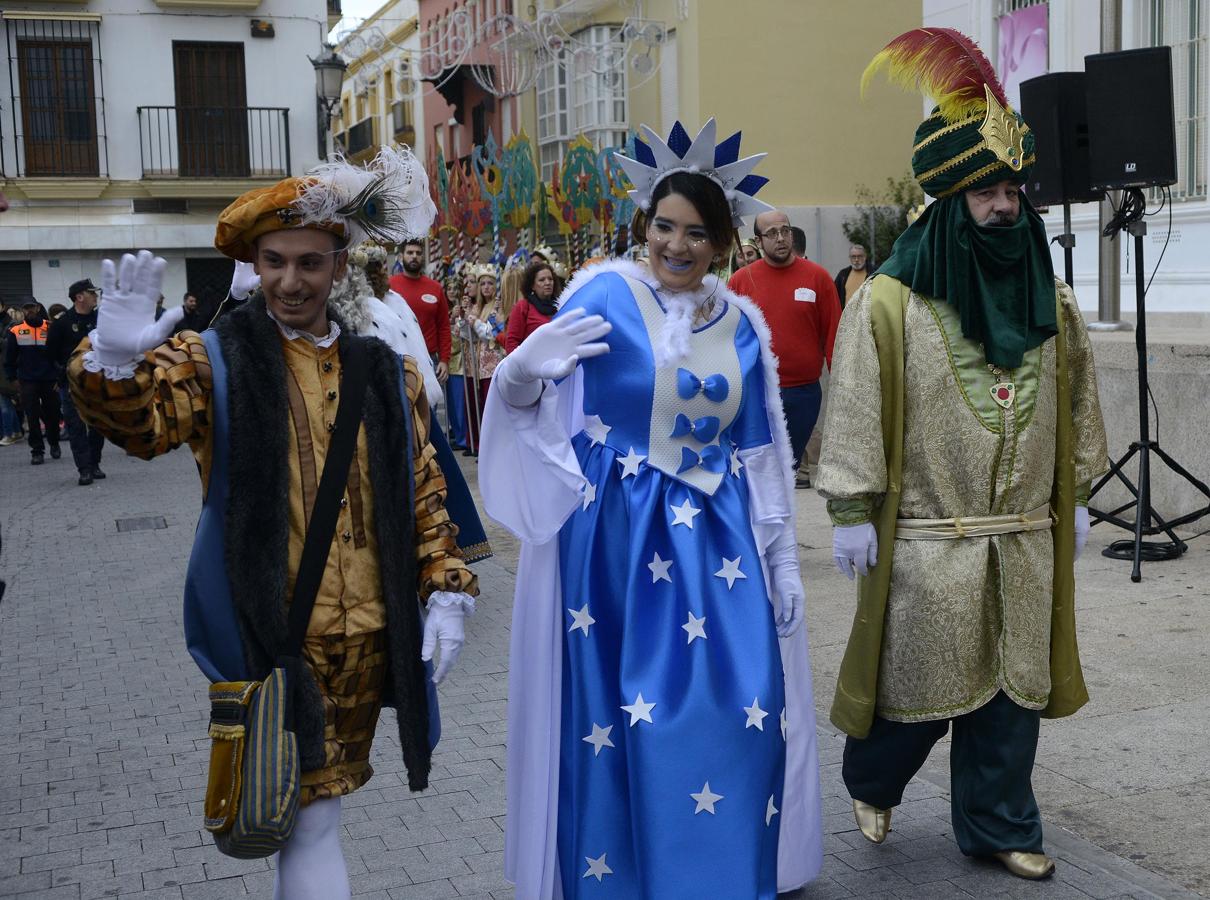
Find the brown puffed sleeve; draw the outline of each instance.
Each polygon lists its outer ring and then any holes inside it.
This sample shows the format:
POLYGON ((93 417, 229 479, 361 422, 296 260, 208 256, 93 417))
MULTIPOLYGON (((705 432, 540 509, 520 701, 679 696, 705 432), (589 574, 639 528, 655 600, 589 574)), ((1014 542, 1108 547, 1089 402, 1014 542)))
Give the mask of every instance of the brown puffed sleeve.
POLYGON ((202 338, 194 332, 184 331, 147 353, 137 365, 132 379, 108 380, 102 373, 87 371, 82 356, 92 348, 89 339, 82 341, 68 363, 68 380, 73 402, 82 419, 131 455, 148 460, 186 443, 191 447, 202 471, 203 483, 207 480, 209 467, 212 379, 210 362, 202 338))
POLYGON ((412 359, 404 357, 406 391, 412 409, 413 437, 415 530, 419 597, 424 602, 433 591, 461 592, 478 596, 477 577, 467 568, 456 542, 457 527, 450 521, 444 505, 447 491, 445 477, 436 460, 436 452, 429 440, 430 414, 422 376, 412 359))

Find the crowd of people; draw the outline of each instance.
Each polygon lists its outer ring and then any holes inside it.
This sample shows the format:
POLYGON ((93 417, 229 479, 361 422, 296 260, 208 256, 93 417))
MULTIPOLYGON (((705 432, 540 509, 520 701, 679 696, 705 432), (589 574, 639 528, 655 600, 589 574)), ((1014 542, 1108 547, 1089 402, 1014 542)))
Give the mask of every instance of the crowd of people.
MULTIPOLYGON (((882 844, 904 789, 940 738, 953 728, 951 813, 958 848, 1031 880, 1053 873, 1030 780, 1042 717, 1069 716, 1087 701, 1075 639, 1073 563, 1089 533, 1089 483, 1108 466, 1091 351, 1071 287, 1055 280, 1043 223, 1020 189, 1034 161, 1034 139, 987 68, 970 66, 969 40, 943 28, 897 37, 875 61, 939 101, 917 131, 912 169, 933 200, 873 273, 860 245, 835 276, 805 257, 805 236, 786 213, 756 198, 760 155, 739 159, 739 134, 718 142, 713 119, 692 138, 678 121, 666 138, 645 127, 631 154, 615 157, 633 184, 632 252, 567 270, 548 246, 426 272, 426 236, 435 214, 422 165, 404 148, 385 148, 367 168, 340 161, 243 195, 219 215, 214 246, 236 262, 229 300, 204 324, 185 308, 160 311, 164 261, 145 251, 102 264, 101 287, 78 281, 59 320, 33 302, 7 330, 4 369, 24 408, 33 463, 58 457, 63 416, 82 485, 100 477, 101 435, 147 460, 188 445, 206 490, 185 586, 185 642, 215 691, 231 691, 296 658, 288 701, 301 762, 295 822, 277 852, 276 896, 296 900, 350 896, 340 842, 341 800, 373 777, 368 756, 382 707, 394 706, 409 788, 426 788, 440 724, 433 686, 455 666, 480 586, 470 564, 492 553, 453 449, 476 457, 484 511, 522 540, 511 634, 505 873, 522 897, 773 897, 811 881, 822 867, 822 810, 795 491, 813 484, 827 501, 836 568, 857 582, 858 603, 830 717, 847 736, 842 771, 860 834, 882 844), (825 439, 814 479, 804 455, 821 410, 823 373, 830 373, 825 439), (286 611, 311 611, 292 629, 286 611)), ((212 726, 216 747, 206 799, 238 797, 238 781, 217 748, 232 733, 212 726)), ((221 849, 233 825, 209 825, 221 849)))

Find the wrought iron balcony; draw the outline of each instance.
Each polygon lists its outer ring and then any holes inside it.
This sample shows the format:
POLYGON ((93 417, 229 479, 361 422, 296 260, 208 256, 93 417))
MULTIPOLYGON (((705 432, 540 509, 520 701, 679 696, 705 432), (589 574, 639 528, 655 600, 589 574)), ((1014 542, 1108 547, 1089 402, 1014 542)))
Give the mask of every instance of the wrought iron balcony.
POLYGON ((374 143, 373 118, 367 118, 352 126, 341 135, 341 142, 346 156, 352 158, 372 147, 374 143))
POLYGON ((288 108, 143 106, 138 109, 143 178, 233 178, 284 177, 290 175, 290 142, 288 108))

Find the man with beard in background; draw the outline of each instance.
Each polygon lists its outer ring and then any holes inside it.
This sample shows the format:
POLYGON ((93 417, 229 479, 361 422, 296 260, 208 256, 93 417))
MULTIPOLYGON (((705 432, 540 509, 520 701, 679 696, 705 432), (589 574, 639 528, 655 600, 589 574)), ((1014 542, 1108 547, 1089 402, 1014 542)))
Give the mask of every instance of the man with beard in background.
POLYGON ((425 253, 423 241, 415 240, 401 244, 402 272, 392 275, 389 280, 391 289, 405 300, 419 322, 429 354, 439 380, 443 385, 448 377, 451 343, 448 302, 440 284, 423 274, 425 253))

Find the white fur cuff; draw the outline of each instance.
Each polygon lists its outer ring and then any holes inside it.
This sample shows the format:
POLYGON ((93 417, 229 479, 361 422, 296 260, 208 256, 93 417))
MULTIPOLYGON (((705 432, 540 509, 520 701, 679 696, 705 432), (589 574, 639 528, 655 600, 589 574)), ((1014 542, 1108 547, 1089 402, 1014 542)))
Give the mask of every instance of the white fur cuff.
POLYGON ((140 360, 136 357, 126 362, 115 365, 110 365, 98 359, 98 351, 93 349, 86 352, 83 357, 83 365, 86 371, 103 374, 106 380, 117 381, 133 378, 140 360))

